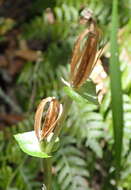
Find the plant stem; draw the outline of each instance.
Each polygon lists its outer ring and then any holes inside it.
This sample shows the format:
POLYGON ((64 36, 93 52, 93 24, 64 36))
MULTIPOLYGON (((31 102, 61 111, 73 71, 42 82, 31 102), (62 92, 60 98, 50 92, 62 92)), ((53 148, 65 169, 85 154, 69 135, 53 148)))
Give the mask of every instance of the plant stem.
POLYGON ((51 170, 52 166, 52 162, 51 158, 47 158, 49 159, 44 159, 44 183, 46 187, 46 190, 52 190, 52 171, 51 170))
MULTIPOLYGON (((60 133, 61 130, 64 122, 67 116, 69 110, 72 103, 72 99, 70 97, 66 96, 65 96, 63 100, 64 104, 63 108, 63 112, 60 119, 59 123, 55 129, 54 134, 51 141, 47 147, 47 152, 49 152, 50 153, 54 144, 56 139, 60 133)), ((44 182, 46 186, 47 190, 51 190, 52 189, 52 185, 51 180, 52 182, 51 167, 52 165, 51 158, 47 158, 49 159, 44 159, 44 182)))

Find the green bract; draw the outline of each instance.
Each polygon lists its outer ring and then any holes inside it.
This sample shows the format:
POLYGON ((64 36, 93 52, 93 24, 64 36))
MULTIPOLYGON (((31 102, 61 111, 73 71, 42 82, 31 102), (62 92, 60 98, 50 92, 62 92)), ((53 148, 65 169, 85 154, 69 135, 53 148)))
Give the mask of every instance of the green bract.
POLYGON ((89 80, 85 82, 85 84, 78 89, 73 88, 68 86, 65 86, 64 89, 65 93, 72 99, 78 103, 78 102, 81 103, 93 103, 97 105, 98 105, 98 101, 96 91, 95 84, 90 80, 89 80))
POLYGON ((40 144, 36 136, 34 131, 30 131, 30 132, 21 133, 13 136, 15 137, 15 138, 23 152, 24 152, 31 156, 43 158, 47 158, 50 157, 47 153, 43 152, 40 147, 40 144))
POLYGON ((87 80, 79 89, 75 89, 76 92, 81 96, 90 102, 98 105, 98 101, 96 91, 96 87, 94 83, 90 80, 87 80))

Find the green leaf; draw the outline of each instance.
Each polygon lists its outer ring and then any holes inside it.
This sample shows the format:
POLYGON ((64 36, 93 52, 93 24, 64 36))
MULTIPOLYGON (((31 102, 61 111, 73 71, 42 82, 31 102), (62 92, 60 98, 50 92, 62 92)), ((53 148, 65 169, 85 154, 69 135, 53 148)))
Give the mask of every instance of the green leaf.
POLYGON ((73 88, 66 86, 64 88, 65 93, 73 100, 78 103, 85 103, 83 104, 88 103, 89 103, 89 102, 78 94, 73 88))
POLYGON ((96 91, 96 87, 94 83, 90 80, 88 80, 84 83, 85 84, 81 86, 78 90, 76 89, 75 91, 81 96, 85 99, 92 103, 97 104, 98 106, 98 101, 96 91))
POLYGON ((24 152, 31 156, 43 158, 46 158, 51 157, 45 153, 46 152, 41 151, 40 145, 38 140, 36 136, 34 131, 30 131, 30 132, 21 133, 13 136, 15 137, 15 138, 23 152, 24 152))
POLYGON ((97 143, 99 142, 94 139, 88 139, 86 142, 86 146, 89 146, 95 153, 98 157, 98 158, 102 158, 103 154, 103 151, 101 145, 100 147, 100 143, 97 143))
POLYGON ((114 140, 115 141, 114 146, 115 154, 114 161, 115 159, 116 174, 119 174, 121 166, 122 149, 123 139, 123 128, 124 124, 123 119, 123 98, 121 80, 121 75, 119 57, 118 44, 117 40, 118 28, 118 19, 118 0, 113 0, 112 9, 112 23, 110 40, 111 48, 110 68, 111 89, 111 99, 112 105, 111 103, 112 108, 113 122, 114 140))
POLYGON ((65 86, 64 89, 65 93, 72 99, 78 103, 93 103, 97 105, 98 105, 98 100, 97 98, 95 85, 92 81, 88 80, 83 86, 78 89, 73 88, 68 86, 65 86))

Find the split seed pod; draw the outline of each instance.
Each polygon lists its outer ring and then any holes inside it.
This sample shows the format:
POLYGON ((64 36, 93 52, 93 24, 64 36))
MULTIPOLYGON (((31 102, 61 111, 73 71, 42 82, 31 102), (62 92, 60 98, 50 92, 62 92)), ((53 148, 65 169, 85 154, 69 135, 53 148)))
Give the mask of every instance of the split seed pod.
POLYGON ((40 141, 47 138, 50 134, 55 128, 58 123, 59 120, 62 113, 63 108, 62 107, 62 103, 61 105, 55 97, 49 97, 47 98, 42 100, 39 105, 36 112, 35 116, 35 120, 34 129, 37 137, 39 141, 40 141), (43 125, 42 123, 43 115, 45 111, 45 115, 43 125), (47 105, 48 107, 46 111, 46 109, 47 105))
MULTIPOLYGON (((97 26, 94 20, 89 17, 89 15, 88 14, 88 19, 90 19, 91 20, 86 20, 90 22, 89 25, 89 29, 87 29, 79 35, 74 47, 73 54, 71 61, 71 85, 76 88, 78 88, 83 85, 83 84, 87 79, 91 73, 96 63, 97 57, 96 59, 97 52, 97 48, 100 37, 100 31, 97 26), (82 48, 82 43, 84 43, 83 46, 82 48), (85 39, 85 43, 84 41, 85 39)), ((86 15, 85 14, 85 19, 87 19, 86 15)), ((87 13, 89 14, 89 12, 87 13)))

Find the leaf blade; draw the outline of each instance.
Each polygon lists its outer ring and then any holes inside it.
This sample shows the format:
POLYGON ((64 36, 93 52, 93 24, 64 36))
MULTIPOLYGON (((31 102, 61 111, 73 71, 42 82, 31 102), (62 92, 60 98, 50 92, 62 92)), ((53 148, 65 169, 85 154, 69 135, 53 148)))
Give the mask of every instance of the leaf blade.
POLYGON ((42 158, 46 158, 50 157, 50 156, 42 151, 41 150, 40 145, 34 131, 30 131, 30 132, 21 133, 14 135, 15 140, 17 141, 22 151, 31 156, 42 158))

